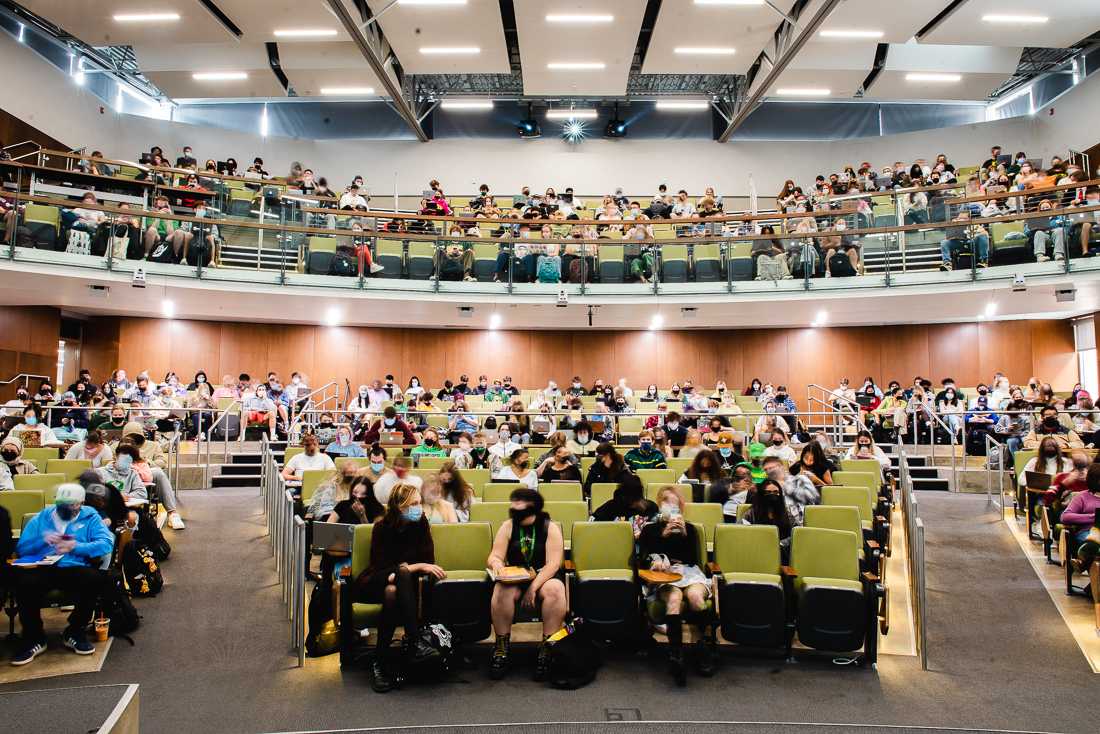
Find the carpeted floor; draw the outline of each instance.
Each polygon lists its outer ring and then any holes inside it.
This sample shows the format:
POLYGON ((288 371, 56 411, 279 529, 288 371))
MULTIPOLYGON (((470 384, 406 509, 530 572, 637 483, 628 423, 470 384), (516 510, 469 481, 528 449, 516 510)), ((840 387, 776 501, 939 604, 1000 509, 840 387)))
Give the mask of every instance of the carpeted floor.
MULTIPOLYGON (((140 683, 143 731, 272 732, 511 722, 605 722, 612 720, 762 722, 793 722, 1092 733, 1098 683, 1016 544, 978 496, 926 493, 920 498, 927 531, 930 672, 922 672, 915 657, 882 657, 877 672, 833 665, 828 657, 802 656, 796 664, 727 652, 721 674, 710 680, 691 676, 687 689, 674 689, 662 666, 643 657, 614 656, 594 684, 575 692, 555 691, 529 681, 522 667, 504 682, 488 682, 483 668, 463 671, 446 683, 376 696, 363 672, 342 673, 333 658, 309 662, 305 671, 296 669, 288 647, 288 624, 277 586, 254 490, 224 489, 184 494, 188 530, 168 536, 175 550, 165 566, 166 588, 157 599, 138 602, 145 617, 134 646, 115 644, 101 672, 2 686, 0 691, 114 683, 140 683)), ((730 729, 737 732, 796 731, 770 725, 730 729)), ((14 731, 37 731, 33 726, 19 726, 14 731)))

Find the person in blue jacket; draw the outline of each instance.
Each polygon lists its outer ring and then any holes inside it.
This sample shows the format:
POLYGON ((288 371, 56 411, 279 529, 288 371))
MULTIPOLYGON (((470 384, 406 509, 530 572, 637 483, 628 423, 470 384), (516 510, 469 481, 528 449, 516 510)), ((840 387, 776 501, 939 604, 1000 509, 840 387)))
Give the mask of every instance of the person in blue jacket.
POLYGON ((17 559, 38 558, 49 555, 61 555, 55 564, 42 566, 18 567, 13 569, 23 645, 10 662, 16 666, 28 664, 47 648, 41 613, 44 596, 53 589, 63 590, 75 600, 75 605, 62 636, 62 643, 79 655, 91 655, 96 651, 86 634, 105 575, 100 570, 102 558, 110 556, 115 538, 94 508, 84 505, 85 491, 80 484, 67 483, 58 486, 54 506, 45 508, 31 519, 21 534, 16 549, 17 559))

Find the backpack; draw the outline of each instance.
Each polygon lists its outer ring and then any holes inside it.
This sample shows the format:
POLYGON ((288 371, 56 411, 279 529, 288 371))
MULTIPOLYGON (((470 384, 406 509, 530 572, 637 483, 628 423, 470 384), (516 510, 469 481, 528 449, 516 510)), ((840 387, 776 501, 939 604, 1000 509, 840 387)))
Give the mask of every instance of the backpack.
POLYGON ((560 282, 560 276, 559 265, 549 257, 544 257, 538 262, 537 269, 537 280, 541 283, 556 283, 560 282))
POLYGON ((790 257, 789 269, 792 275, 796 277, 813 277, 817 268, 817 252, 812 244, 804 244, 794 249, 790 257))
POLYGON ((163 586, 163 577, 156 560, 151 550, 136 542, 130 542, 122 552, 122 566, 124 577, 132 595, 138 597, 148 597, 155 596, 163 586))
POLYGON ((757 273, 756 280, 777 280, 790 278, 791 274, 788 268, 786 259, 783 255, 771 256, 765 254, 757 257, 757 273))
POLYGON ((829 259, 828 263, 830 272, 832 277, 851 277, 858 274, 853 267, 846 253, 842 252, 835 252, 829 259))
POLYGON ((335 652, 339 649, 339 633, 333 619, 333 588, 331 583, 317 583, 310 594, 307 613, 308 629, 306 639, 306 651, 309 656, 314 657, 324 656, 335 652))
POLYGON ((99 608, 102 615, 110 620, 109 627, 109 636, 125 638, 133 645, 133 640, 128 636, 140 626, 141 617, 132 604, 121 574, 115 570, 108 572, 108 580, 100 594, 100 601, 99 608))
POLYGON ((452 659, 454 650, 452 634, 448 628, 441 624, 422 625, 418 633, 420 641, 435 650, 438 654, 407 668, 406 673, 408 678, 420 681, 429 681, 438 680, 450 672, 452 665, 452 659))
POLYGON ((582 687, 593 681, 602 662, 599 648, 585 631, 583 620, 575 618, 548 639, 550 662, 549 681, 554 688, 572 690, 582 687))
POLYGON ((344 253, 337 253, 333 258, 330 264, 329 274, 336 276, 354 277, 358 275, 358 264, 355 258, 344 253))
POLYGON ((157 526, 154 518, 147 514, 139 524, 133 535, 133 541, 152 552, 153 556, 157 562, 163 562, 170 556, 171 549, 162 532, 157 526))
POLYGON ((567 279, 569 283, 580 283, 584 282, 591 283, 593 275, 593 268, 589 267, 586 270, 585 262, 583 257, 577 257, 570 262, 569 266, 567 279))
POLYGON ((177 262, 175 253, 171 245, 165 242, 159 242, 149 254, 148 260, 152 262, 173 264, 177 262))
POLYGON ((461 258, 454 258, 444 255, 440 261, 440 280, 447 281, 462 281, 464 272, 461 258))

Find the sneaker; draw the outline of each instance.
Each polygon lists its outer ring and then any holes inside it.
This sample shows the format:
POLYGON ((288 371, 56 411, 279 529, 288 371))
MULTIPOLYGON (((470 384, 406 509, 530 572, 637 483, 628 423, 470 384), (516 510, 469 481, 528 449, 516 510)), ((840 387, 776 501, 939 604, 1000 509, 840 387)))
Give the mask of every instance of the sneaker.
POLYGON ((533 680, 537 682, 543 682, 548 679, 550 670, 550 645, 544 641, 539 648, 533 680))
POLYGON ((491 655, 489 670, 490 679, 497 680, 503 679, 507 673, 510 666, 510 645, 508 641, 504 640, 498 640, 491 655))
POLYGON ((384 271, 384 266, 376 262, 372 262, 370 268, 370 273, 375 274, 384 271))
POLYGON ((29 664, 39 655, 46 651, 47 647, 44 640, 29 643, 22 649, 14 655, 10 662, 11 666, 21 666, 29 664))
POLYGON ((983 260, 978 262, 977 266, 980 268, 988 268, 989 264, 987 260, 983 260))
POLYGON ((377 656, 371 665, 371 675, 372 679, 371 684, 373 690, 377 693, 385 693, 391 691, 394 687, 394 681, 381 661, 377 656))
POLYGON ((941 263, 940 270, 944 272, 948 272, 953 270, 953 264, 949 261, 945 261, 941 263))
POLYGON ((158 514, 156 518, 156 526, 158 529, 162 529, 166 523, 167 517, 167 512, 161 510, 158 514))
POLYGON ((1066 259, 1064 255, 1056 254, 1054 258, 1055 262, 1062 262, 1066 259))
POLYGON ((173 530, 182 530, 187 527, 178 512, 173 512, 168 514, 168 523, 173 530))
POLYGON ((69 648, 78 655, 92 655, 95 651, 95 647, 92 643, 88 641, 87 637, 83 630, 78 630, 70 628, 65 630, 62 636, 62 641, 65 647, 69 648))
POLYGON ((1040 263, 1048 262, 1051 259, 1047 255, 1043 254, 1036 255, 1036 261, 1040 263))

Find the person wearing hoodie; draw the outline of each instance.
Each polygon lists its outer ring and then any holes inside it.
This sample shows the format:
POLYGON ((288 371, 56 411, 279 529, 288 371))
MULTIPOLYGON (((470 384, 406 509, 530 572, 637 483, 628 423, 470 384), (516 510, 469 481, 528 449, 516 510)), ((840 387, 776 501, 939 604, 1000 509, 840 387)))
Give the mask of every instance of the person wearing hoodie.
POLYGON ((0 444, 0 490, 9 490, 14 488, 13 477, 20 474, 33 474, 38 473, 35 465, 23 457, 23 445, 20 439, 9 434, 0 444))
POLYGON ((22 646, 11 660, 12 665, 20 666, 28 664, 47 649, 41 611, 46 594, 53 589, 61 589, 76 601, 62 636, 62 643, 79 655, 92 655, 96 647, 87 639, 86 628, 90 624, 104 576, 99 570, 101 559, 111 554, 115 539, 94 508, 84 505, 85 491, 79 484, 67 483, 58 487, 53 506, 45 508, 31 519, 20 535, 16 553, 19 558, 38 558, 48 555, 61 556, 53 565, 14 569, 15 589, 21 627, 22 646))

